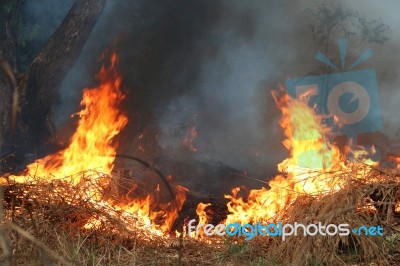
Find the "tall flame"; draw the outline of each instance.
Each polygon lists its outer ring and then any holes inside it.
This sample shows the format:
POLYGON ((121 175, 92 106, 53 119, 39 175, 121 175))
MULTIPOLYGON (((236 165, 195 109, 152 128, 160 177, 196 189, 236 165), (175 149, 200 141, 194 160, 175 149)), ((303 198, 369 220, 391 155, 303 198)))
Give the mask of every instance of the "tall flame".
POLYGON ((124 97, 120 89, 121 83, 121 79, 116 70, 117 56, 114 52, 111 57, 111 64, 108 68, 103 65, 97 77, 101 84, 97 88, 87 89, 83 90, 83 98, 81 102, 82 109, 78 114, 80 119, 76 130, 71 139, 69 146, 65 149, 57 153, 49 155, 27 166, 27 174, 19 176, 10 176, 8 180, 21 183, 37 179, 49 181, 57 179, 71 178, 75 184, 79 183, 80 177, 78 173, 89 170, 98 171, 107 174, 111 173, 116 152, 117 144, 113 142, 113 138, 118 134, 128 121, 127 117, 119 112, 118 107, 124 97))
POLYGON ((271 219, 292 202, 298 195, 307 194, 311 194, 315 195, 322 194, 339 189, 339 181, 336 175, 331 175, 329 170, 339 169, 344 166, 340 153, 338 148, 331 144, 328 140, 329 128, 325 127, 322 122, 323 117, 315 114, 314 110, 308 106, 302 97, 298 99, 291 99, 285 92, 283 96, 278 96, 278 92, 274 92, 273 95, 278 107, 282 112, 282 117, 280 123, 286 138, 282 143, 290 152, 290 156, 278 165, 278 169, 281 173, 269 182, 269 189, 263 187, 258 190, 251 190, 247 198, 238 196, 240 189, 236 188, 232 190, 232 195, 225 195, 230 201, 228 205, 229 214, 226 221, 227 224, 237 222, 244 224, 245 223, 264 221, 271 219))
MULTIPOLYGON (((84 89, 81 104, 83 108, 78 114, 79 120, 77 128, 71 139, 68 147, 61 151, 38 160, 28 166, 23 175, 11 175, 7 177, 0 178, 0 183, 31 183, 50 182, 56 180, 61 180, 69 186, 76 187, 77 194, 86 201, 90 202, 97 208, 104 210, 112 210, 107 215, 122 221, 131 229, 135 230, 139 229, 144 234, 150 237, 154 235, 163 236, 170 230, 186 198, 187 189, 181 186, 174 186, 175 198, 170 202, 160 204, 157 200, 158 189, 153 193, 140 198, 120 197, 106 197, 103 193, 103 189, 110 186, 111 176, 117 151, 117 144, 114 138, 124 127, 128 121, 127 117, 119 111, 119 106, 125 97, 121 91, 121 78, 116 69, 118 58, 114 52, 108 67, 103 65, 97 76, 100 83, 96 88, 84 89), (89 178, 91 182, 96 181, 101 186, 92 186, 87 182, 89 178)), ((94 216, 87 220, 83 226, 86 229, 98 227, 103 221, 98 217, 94 216)), ((138 186, 132 181, 132 191, 138 186)), ((59 193, 56 188, 53 193, 59 193)))

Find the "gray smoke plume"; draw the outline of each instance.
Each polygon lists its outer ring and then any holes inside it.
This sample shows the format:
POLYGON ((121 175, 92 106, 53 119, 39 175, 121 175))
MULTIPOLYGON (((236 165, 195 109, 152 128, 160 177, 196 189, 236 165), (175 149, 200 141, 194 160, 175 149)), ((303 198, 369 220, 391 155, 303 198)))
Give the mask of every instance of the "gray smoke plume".
MULTIPOLYGON (((113 41, 117 38, 116 50, 120 56, 120 69, 128 95, 125 108, 131 121, 120 140, 125 143, 124 152, 130 152, 128 143, 136 143, 137 135, 149 128, 156 128, 156 142, 163 157, 168 157, 168 165, 178 162, 197 164, 208 162, 216 162, 236 171, 248 171, 249 175, 263 179, 276 173, 276 165, 288 154, 281 144, 283 137, 278 125, 280 113, 276 108, 270 92, 291 77, 304 76, 321 68, 321 64, 314 60, 315 53, 322 49, 313 38, 309 25, 317 22, 307 9, 315 9, 320 2, 311 0, 295 1, 223 1, 149 0, 127 1, 109 1, 79 60, 63 83, 57 115, 59 126, 68 121, 69 114, 77 111, 82 88, 95 84, 93 77, 99 65, 97 60, 101 52, 112 45, 113 41), (191 140, 198 151, 189 151, 183 143, 188 130, 195 126, 198 135, 191 140)), ((326 4, 357 10, 368 19, 381 18, 391 29, 388 42, 383 45, 366 45, 374 51, 374 57, 365 64, 365 68, 375 68, 378 74, 381 106, 385 129, 384 133, 392 138, 397 137, 399 131, 397 109, 400 92, 397 88, 398 81, 397 68, 400 32, 396 27, 399 21, 396 11, 399 4, 395 1, 331 1, 326 4)), ((205 173, 189 178, 187 182, 207 187, 219 177, 205 173)), ((261 185, 242 178, 225 176, 220 178, 231 183, 261 185)), ((357 43, 349 42, 349 50, 356 49, 357 43)), ((30 8, 37 11, 41 5, 32 4, 30 8)), ((191 175, 190 170, 180 174, 186 177, 191 175)))

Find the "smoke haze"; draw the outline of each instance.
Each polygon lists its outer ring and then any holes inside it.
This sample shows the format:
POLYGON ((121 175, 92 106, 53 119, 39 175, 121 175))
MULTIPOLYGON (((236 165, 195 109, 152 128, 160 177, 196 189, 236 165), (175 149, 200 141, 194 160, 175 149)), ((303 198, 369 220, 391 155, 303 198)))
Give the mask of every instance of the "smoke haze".
MULTIPOLYGON (((322 49, 313 38, 309 25, 317 22, 306 9, 315 9, 321 1, 183 1, 140 0, 136 1, 109 1, 78 61, 62 85, 57 113, 57 122, 60 127, 69 119, 69 115, 78 110, 82 88, 93 85, 93 77, 99 65, 98 58, 102 51, 118 39, 115 46, 120 58, 120 69, 128 95, 125 108, 129 114, 130 122, 121 139, 125 144, 123 150, 127 153, 137 153, 132 146, 136 145, 137 137, 141 132, 157 132, 156 142, 164 156, 175 162, 219 162, 231 170, 244 171, 260 179, 274 175, 276 164, 288 155, 281 143, 282 135, 278 125, 280 113, 274 106, 270 90, 277 89, 288 77, 304 76, 319 69, 322 65, 314 60, 315 53, 322 49), (197 149, 196 153, 190 151, 182 144, 188 129, 194 126, 198 132, 192 143, 197 149)), ((374 50, 374 57, 360 67, 377 69, 385 134, 395 139, 400 131, 397 111, 400 93, 397 89, 400 33, 396 26, 400 23, 397 11, 400 4, 396 1, 372 1, 356 1, 333 1, 334 5, 357 10, 369 19, 381 18, 390 28, 387 34, 390 40, 383 45, 366 45, 374 50)), ((55 29, 56 25, 66 13, 72 1, 62 1, 64 6, 58 13, 52 1, 28 1, 25 7, 34 17, 45 5, 47 11, 37 20, 50 25, 48 30, 55 29)), ((208 176, 206 172, 196 184, 209 184, 217 176, 208 176)), ((224 178, 240 184, 251 181, 229 176, 224 178)), ((349 50, 355 49, 357 43, 352 43, 350 38, 349 50)), ((45 31, 42 36, 49 36, 50 32, 45 31)), ((354 56, 364 52, 358 50, 354 56)))

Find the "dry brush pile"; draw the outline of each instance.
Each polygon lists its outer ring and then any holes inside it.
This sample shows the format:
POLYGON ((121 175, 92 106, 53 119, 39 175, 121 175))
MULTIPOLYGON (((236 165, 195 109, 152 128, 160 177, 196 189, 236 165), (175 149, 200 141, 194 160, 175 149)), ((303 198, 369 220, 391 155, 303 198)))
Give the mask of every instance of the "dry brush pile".
POLYGON ((33 182, 29 184, 10 184, 2 187, 4 202, 1 214, 0 244, 2 252, 1 265, 57 265, 192 265, 196 264, 211 265, 221 264, 284 265, 361 265, 372 262, 378 265, 399 265, 400 230, 400 215, 396 206, 400 200, 400 171, 375 168, 365 165, 365 178, 360 178, 352 175, 352 170, 338 173, 347 182, 339 191, 321 195, 300 195, 273 219, 292 224, 296 222, 306 224, 314 223, 331 224, 349 223, 351 227, 379 225, 384 227, 384 236, 351 235, 347 236, 321 236, 305 237, 301 235, 288 237, 285 241, 278 237, 256 237, 247 243, 241 238, 210 239, 196 240, 185 238, 148 236, 140 229, 135 227, 135 221, 126 219, 115 210, 94 204, 84 192, 89 187, 100 186, 106 197, 112 197, 108 187, 102 187, 101 180, 106 177, 91 179, 89 174, 76 186, 62 180, 55 180, 51 182, 33 182), (93 228, 84 226, 93 218, 99 221, 93 228))

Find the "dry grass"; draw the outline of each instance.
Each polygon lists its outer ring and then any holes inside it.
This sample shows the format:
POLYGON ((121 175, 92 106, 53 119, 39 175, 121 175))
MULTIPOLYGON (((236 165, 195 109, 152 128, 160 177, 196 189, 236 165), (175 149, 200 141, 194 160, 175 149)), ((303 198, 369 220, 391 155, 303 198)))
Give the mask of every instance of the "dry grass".
POLYGON ((288 265, 336 265, 361 264, 367 262, 373 262, 377 265, 398 265, 400 261, 396 260, 398 246, 396 242, 400 239, 396 234, 400 233, 400 220, 394 210, 395 203, 400 201, 400 176, 398 171, 384 171, 366 166, 366 178, 360 179, 351 176, 352 171, 340 174, 347 178, 346 185, 339 191, 317 197, 305 195, 299 197, 286 209, 280 213, 276 220, 292 224, 296 222, 306 224, 321 222, 323 224, 337 224, 346 223, 350 224, 350 228, 358 227, 364 225, 368 226, 379 225, 384 227, 384 236, 356 236, 352 234, 348 236, 321 236, 317 235, 313 237, 289 237, 286 241, 276 238, 262 238, 251 242, 260 253, 273 255, 276 260, 288 265))
MULTIPOLYGON (((400 265, 399 255, 400 239, 399 226, 400 220, 394 210, 394 204, 400 201, 400 172, 396 170, 380 170, 365 166, 365 179, 359 179, 351 175, 352 171, 338 173, 346 179, 346 185, 339 191, 318 196, 303 195, 299 197, 276 217, 274 221, 308 223, 349 223, 352 228, 364 225, 380 225, 384 227, 384 237, 363 236, 329 237, 318 236, 310 237, 289 237, 284 241, 277 237, 257 237, 248 242, 238 238, 224 238, 196 241, 192 239, 158 238, 148 241, 141 230, 135 230, 134 221, 128 221, 112 210, 94 205, 84 193, 78 192, 77 187, 61 180, 50 183, 14 184, 4 187, 5 208, 0 211, 0 220, 2 224, 0 229, 1 265, 197 265, 391 265, 400 265), (96 229, 84 230, 81 226, 94 217, 102 221, 96 229)), ((101 186, 87 176, 79 185, 79 192, 93 186, 101 186)), ((105 194, 110 196, 109 190, 100 187, 105 194)))

